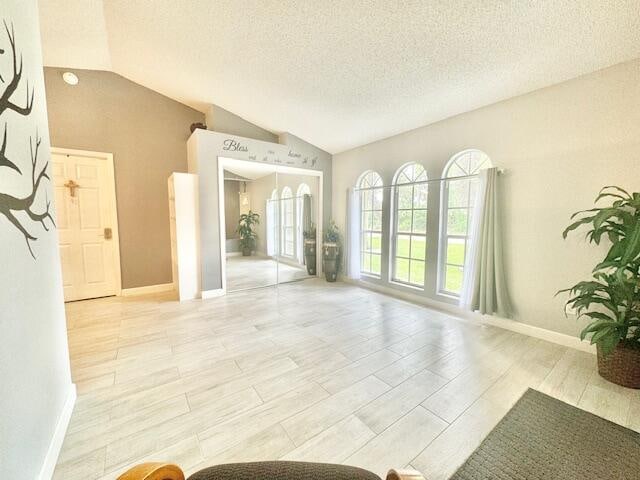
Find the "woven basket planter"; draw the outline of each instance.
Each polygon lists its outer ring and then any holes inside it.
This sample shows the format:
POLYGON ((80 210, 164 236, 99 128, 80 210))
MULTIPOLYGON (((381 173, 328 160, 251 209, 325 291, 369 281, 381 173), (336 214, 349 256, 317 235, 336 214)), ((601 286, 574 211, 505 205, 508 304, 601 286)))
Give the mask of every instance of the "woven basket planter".
POLYGON ((627 343, 621 342, 611 354, 604 356, 599 345, 597 349, 598 367, 599 374, 604 378, 616 384, 627 387, 636 389, 640 389, 640 346, 636 343, 627 343))

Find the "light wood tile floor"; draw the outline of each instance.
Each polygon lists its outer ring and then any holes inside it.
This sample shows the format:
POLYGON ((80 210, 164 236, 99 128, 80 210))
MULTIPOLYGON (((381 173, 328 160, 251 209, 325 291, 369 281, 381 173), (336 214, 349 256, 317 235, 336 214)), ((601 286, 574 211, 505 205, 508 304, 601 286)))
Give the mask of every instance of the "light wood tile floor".
POLYGON ((594 356, 504 330, 460 321, 448 315, 346 284, 309 280, 278 287, 235 293, 222 298, 179 303, 164 296, 112 298, 67 304, 72 372, 79 394, 55 474, 55 479, 112 479, 136 462, 162 460, 178 463, 189 473, 214 463, 274 459, 335 462, 356 465, 384 474, 388 468, 411 466, 423 472, 429 480, 448 479, 529 386, 639 431, 640 393, 607 383, 596 374, 594 356))
POLYGON ((282 262, 277 262, 271 258, 255 255, 245 257, 243 256, 229 256, 226 260, 226 267, 227 289, 230 292, 254 288, 274 285, 278 283, 285 283, 307 278, 310 278, 305 267, 301 265, 297 266, 282 262))

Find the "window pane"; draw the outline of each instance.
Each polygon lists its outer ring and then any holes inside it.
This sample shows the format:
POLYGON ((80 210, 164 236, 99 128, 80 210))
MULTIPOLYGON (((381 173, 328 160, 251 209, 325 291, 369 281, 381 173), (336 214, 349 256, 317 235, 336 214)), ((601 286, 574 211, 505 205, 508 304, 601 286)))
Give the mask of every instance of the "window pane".
POLYGON ((465 175, 469 175, 470 171, 469 166, 470 159, 470 155, 471 154, 468 153, 464 154, 456 160, 456 163, 462 171, 464 176, 465 175))
POLYGON ((447 291, 459 294, 461 290, 463 277, 463 267, 451 266, 447 265, 445 275, 445 288, 447 291))
POLYGON ((372 221, 372 215, 370 211, 365 211, 362 216, 363 218, 362 229, 366 231, 371 229, 372 221))
POLYGON ((455 181, 448 181, 448 207, 464 207, 468 206, 469 202, 469 196, 470 180, 459 180, 455 181))
POLYGON ((428 188, 426 184, 419 184, 414 186, 413 199, 413 208, 427 208, 427 204, 428 188))
POLYGON ((364 190, 363 192, 362 190, 361 208, 364 210, 370 210, 373 208, 372 205, 373 192, 370 190, 364 190))
POLYGON ((414 167, 414 176, 413 181, 415 182, 422 181, 426 181, 427 179, 427 175, 425 170, 423 166, 417 163, 414 167))
POLYGON ((450 209, 447 213, 448 217, 447 222, 447 234, 452 235, 467 235, 467 231, 468 209, 450 209))
POLYGON ((478 185, 478 180, 476 179, 471 179, 470 181, 469 206, 472 207, 475 203, 475 199, 477 191, 478 185))
POLYGON ((398 189, 398 208, 403 209, 408 209, 412 208, 412 202, 413 186, 399 186, 398 189))
POLYGON ((424 260, 426 257, 426 241, 424 237, 416 236, 412 236, 411 241, 411 258, 420 260, 424 260))
POLYGON ((381 271, 381 256, 379 255, 373 254, 372 253, 370 263, 371 261, 371 272, 380 275, 381 271))
POLYGON ((398 235, 396 245, 396 256, 409 257, 410 251, 410 235, 398 235))
POLYGON ((372 230, 381 231, 382 229, 382 212, 380 211, 373 211, 372 214, 372 224, 371 228, 372 230))
POLYGON ((373 233, 371 238, 371 250, 372 252, 381 253, 381 234, 375 233, 373 233))
POLYGON ((415 210, 413 213, 413 233, 419 233, 424 234, 426 233, 427 217, 427 210, 415 210))
POLYGON ((400 232, 407 233, 411 232, 412 212, 410 211, 402 211, 398 211, 397 227, 397 231, 400 232))
POLYGON ((465 250, 465 239, 449 238, 447 240, 447 250, 446 263, 450 264, 459 265, 464 265, 465 250))
POLYGON ((373 201, 372 208, 376 210, 381 210, 382 208, 383 196, 383 190, 381 189, 377 189, 372 191, 372 197, 373 201))
POLYGON ((365 253, 363 257, 364 261, 363 262, 363 268, 362 266, 363 271, 368 272, 372 271, 371 270, 371 255, 367 253, 365 253))
POLYGON ((370 251, 371 249, 371 233, 364 232, 363 235, 364 242, 363 243, 363 250, 366 251, 370 251))
POLYGON ((397 258, 395 266, 395 279, 407 282, 409 281, 409 260, 405 259, 397 258))
POLYGON ((411 178, 407 170, 405 168, 400 174, 397 179, 396 183, 400 184, 405 183, 411 183, 411 178))
POLYGON ((452 177, 465 176, 466 172, 458 165, 458 161, 454 161, 454 162, 450 167, 447 172, 447 177, 452 177))
POLYGON ((424 281, 425 265, 423 261, 412 260, 410 264, 410 283, 418 285, 424 285, 424 281))

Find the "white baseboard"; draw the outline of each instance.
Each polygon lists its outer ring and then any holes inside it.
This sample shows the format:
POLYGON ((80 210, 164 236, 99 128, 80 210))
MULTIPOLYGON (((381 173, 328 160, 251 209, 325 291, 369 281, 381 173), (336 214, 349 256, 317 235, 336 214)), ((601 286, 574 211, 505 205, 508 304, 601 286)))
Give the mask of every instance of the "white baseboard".
POLYGON ((421 304, 452 315, 461 320, 493 326, 547 341, 578 350, 594 354, 596 353, 596 347, 582 341, 577 337, 537 327, 513 320, 490 315, 484 315, 464 310, 457 306, 422 297, 409 292, 403 292, 381 285, 345 278, 345 282, 365 288, 413 303, 421 304))
POLYGON ((201 298, 203 299, 207 299, 219 297, 225 295, 225 290, 223 289, 213 289, 215 290, 211 290, 203 291, 201 293, 201 298))
POLYGON ((122 296, 129 296, 144 295, 149 294, 166 292, 174 290, 174 286, 173 283, 168 283, 166 284, 162 284, 139 287, 124 289, 122 291, 122 296))
POLYGON ((44 461, 39 475, 37 480, 51 480, 53 475, 71 417, 75 404, 77 393, 75 384, 71 383, 69 389, 66 400, 59 418, 44 461))
POLYGON ((227 251, 226 254, 227 259, 229 257, 243 256, 241 251, 235 252, 231 252, 227 251))

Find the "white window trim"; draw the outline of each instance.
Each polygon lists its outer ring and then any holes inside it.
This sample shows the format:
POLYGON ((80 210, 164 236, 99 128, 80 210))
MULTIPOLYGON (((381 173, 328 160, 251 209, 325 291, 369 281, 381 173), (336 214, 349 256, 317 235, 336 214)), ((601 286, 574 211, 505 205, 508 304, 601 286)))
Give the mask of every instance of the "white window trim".
POLYGON ((373 192, 380 190, 384 192, 384 183, 381 176, 376 172, 372 170, 366 170, 359 178, 357 184, 357 188, 363 188, 362 184, 367 175, 374 173, 380 180, 380 185, 376 187, 368 187, 360 191, 360 274, 375 279, 381 279, 383 254, 382 249, 382 242, 384 226, 382 220, 384 209, 384 193, 380 209, 365 210, 363 198, 366 191, 373 192), (380 212, 381 221, 380 230, 370 230, 364 228, 364 216, 365 212, 379 212, 380 212), (381 240, 380 253, 373 252, 372 250, 365 250, 365 234, 369 233, 374 234, 379 234, 381 240), (364 257, 366 253, 370 256, 370 266, 371 264, 371 258, 375 255, 380 256, 380 273, 364 270, 364 257))
MULTIPOLYGON (((397 171, 393 183, 393 199, 390 212, 390 220, 389 273, 389 282, 394 284, 408 287, 421 291, 425 291, 427 271, 426 249, 428 230, 424 234, 418 233, 413 233, 413 212, 416 210, 425 210, 428 219, 429 204, 424 208, 414 208, 412 194, 412 209, 401 209, 404 211, 412 211, 412 216, 411 232, 407 233, 397 231, 397 220, 399 209, 398 197, 399 187, 411 186, 415 189, 415 185, 427 185, 427 199, 428 197, 428 184, 418 182, 398 183, 398 178, 405 168, 412 164, 420 165, 427 174, 424 166, 416 162, 412 162, 401 166, 397 171), (397 237, 400 235, 407 235, 411 237, 415 236, 423 237, 425 241, 425 258, 421 260, 424 264, 424 275, 422 284, 417 284, 396 278, 396 263, 397 237)), ((404 257, 398 257, 409 261, 409 281, 411 277, 411 261, 420 261, 419 259, 415 259, 404 257)), ((411 238, 409 247, 411 256, 411 238)))
MULTIPOLYGON (((447 234, 448 219, 449 205, 448 207, 449 191, 449 186, 452 181, 456 181, 459 177, 447 177, 447 173, 455 162, 464 155, 470 152, 478 152, 486 156, 490 167, 492 164, 490 157, 480 150, 474 149, 467 149, 453 155, 446 164, 442 174, 441 187, 439 233, 438 237, 437 282, 436 294, 454 299, 460 298, 460 293, 453 292, 446 289, 446 268, 448 265, 453 266, 458 266, 446 262, 448 242, 448 238, 460 238, 465 240, 464 258, 466 259, 469 242, 469 233, 470 225, 467 220, 467 235, 462 235, 458 234, 452 235, 447 234)), ((459 179, 476 180, 470 177, 478 175, 468 175, 459 179)), ((467 209, 470 214, 473 207, 468 206, 467 209)), ((462 265, 462 273, 464 278, 464 265, 462 265)), ((466 207, 453 207, 461 209, 466 207)))
POLYGON ((280 211, 281 215, 281 246, 280 244, 281 251, 280 253, 284 258, 295 259, 296 246, 295 223, 295 215, 294 208, 295 204, 293 196, 293 193, 289 187, 284 187, 280 197, 281 205, 280 211), (286 251, 286 231, 291 228, 292 244, 292 251, 290 255, 286 251), (291 225, 287 225, 287 216, 285 210, 288 204, 290 207, 291 225), (284 197, 285 191, 288 191, 289 195, 290 196, 284 197))

